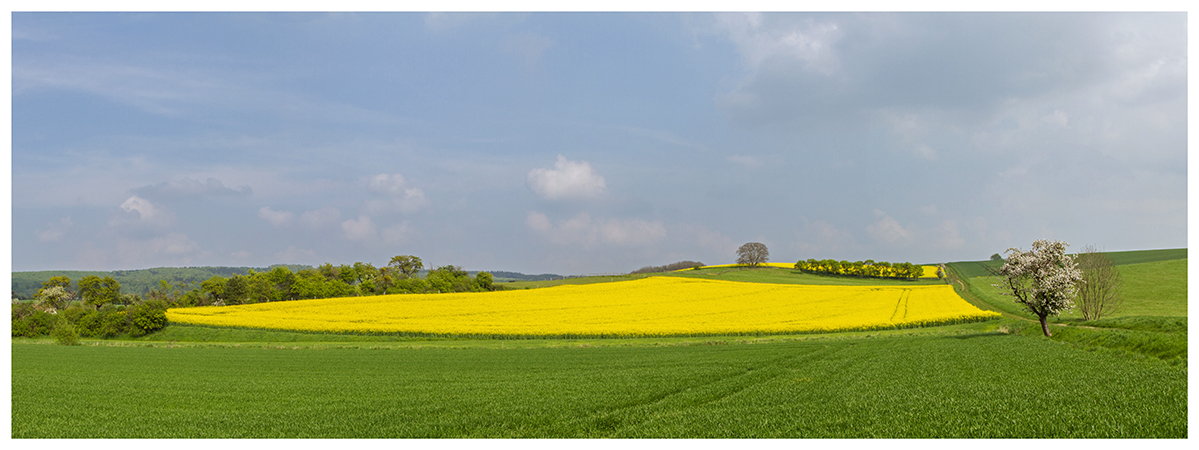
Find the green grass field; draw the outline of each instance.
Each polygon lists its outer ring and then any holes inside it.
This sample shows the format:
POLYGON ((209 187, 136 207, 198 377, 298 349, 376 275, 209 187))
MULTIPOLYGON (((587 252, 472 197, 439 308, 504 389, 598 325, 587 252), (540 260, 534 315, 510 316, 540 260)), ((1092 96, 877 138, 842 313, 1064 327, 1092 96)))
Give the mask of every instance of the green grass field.
MULTIPOLYGON (((981 276, 953 282, 975 306, 1007 312, 1007 319, 916 329, 800 335, 679 337, 638 339, 466 339, 307 333, 173 325, 143 338, 122 340, 84 339, 84 346, 55 346, 52 339, 14 339, 12 346, 12 438, 253 438, 536 437, 559 438, 912 438, 1187 438, 1187 360, 1186 263, 1184 251, 1126 252, 1119 267, 1124 278, 1125 308, 1107 319, 1084 322, 1069 315, 1054 322, 1052 339, 1041 336, 1040 327, 981 276)), ((752 282, 815 284, 927 284, 943 280, 889 281, 808 275, 785 269, 716 268, 667 274, 752 282)), ((556 280, 574 284, 641 278, 616 276, 556 280)), ((952 263, 953 273, 967 272, 979 264, 952 263)))
POLYGON ((1186 369, 1102 352, 1087 352, 1041 338, 981 332, 951 336, 838 337, 750 344, 501 349, 497 348, 403 349, 180 347, 61 346, 17 343, 12 346, 12 437, 208 437, 783 437, 1186 437, 1186 369))

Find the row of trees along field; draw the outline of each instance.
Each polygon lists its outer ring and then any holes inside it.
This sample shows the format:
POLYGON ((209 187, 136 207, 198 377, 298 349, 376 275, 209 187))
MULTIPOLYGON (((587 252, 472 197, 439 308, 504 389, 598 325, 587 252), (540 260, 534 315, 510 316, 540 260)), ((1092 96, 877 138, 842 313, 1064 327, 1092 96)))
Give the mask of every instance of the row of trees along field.
POLYGON ((62 343, 77 343, 78 337, 115 337, 125 335, 136 337, 157 331, 166 325, 165 311, 171 305, 160 299, 148 299, 132 294, 121 294, 120 283, 111 277, 101 277, 92 275, 79 279, 79 293, 70 291, 71 280, 64 276, 54 276, 44 282, 33 302, 13 301, 12 310, 11 335, 15 337, 31 337, 52 334, 62 343), (81 301, 74 301, 77 295, 81 301))
POLYGON ((676 271, 676 270, 697 268, 705 266, 702 262, 694 261, 681 261, 661 266, 646 266, 634 271, 630 272, 630 274, 657 273, 676 271))
POLYGON ((246 276, 236 275, 228 278, 215 276, 201 283, 200 287, 184 293, 182 300, 177 302, 180 306, 229 305, 287 300, 416 293, 480 292, 500 289, 489 272, 479 272, 473 277, 459 266, 447 265, 430 270, 422 279, 416 275, 424 269, 423 260, 411 254, 392 257, 387 266, 377 268, 369 263, 358 262, 336 266, 326 263, 314 269, 305 269, 294 273, 286 267, 277 266, 266 272, 250 272, 246 276))
POLYGON ((923 267, 909 262, 898 263, 878 262, 871 260, 851 262, 847 261, 838 261, 829 259, 821 260, 810 259, 798 261, 795 265, 796 269, 807 273, 861 277, 888 278, 916 279, 923 275, 923 267))
POLYGON ((326 263, 316 268, 306 268, 293 273, 287 266, 276 266, 265 272, 248 271, 247 275, 214 276, 194 287, 186 283, 171 284, 163 280, 145 295, 122 294, 120 283, 111 277, 87 276, 78 281, 78 292, 71 291, 72 281, 67 276, 55 276, 44 282, 33 302, 13 301, 13 336, 36 336, 50 334, 61 325, 73 328, 77 336, 110 337, 129 334, 136 336, 156 331, 165 325, 165 309, 172 307, 229 305, 305 299, 414 293, 478 292, 502 289, 488 272, 479 272, 473 277, 459 266, 448 265, 429 270, 423 278, 416 275, 424 270, 423 260, 411 254, 392 257, 387 266, 377 268, 371 264, 359 262, 336 266, 326 263))

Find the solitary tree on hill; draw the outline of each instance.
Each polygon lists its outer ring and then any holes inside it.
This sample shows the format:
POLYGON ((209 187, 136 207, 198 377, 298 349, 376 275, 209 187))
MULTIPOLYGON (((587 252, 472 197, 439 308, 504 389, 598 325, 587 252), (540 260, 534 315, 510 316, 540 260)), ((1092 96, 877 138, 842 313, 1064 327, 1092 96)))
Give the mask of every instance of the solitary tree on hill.
POLYGON ((1065 254, 1067 243, 1059 241, 1038 240, 1033 243, 1031 251, 1024 252, 1016 248, 1009 248, 1007 261, 998 272, 1002 283, 993 285, 1001 290, 1003 295, 1010 295, 1029 312, 1038 316, 1044 335, 1048 337, 1051 333, 1047 325, 1047 317, 1071 310, 1074 306, 1073 300, 1076 294, 1076 287, 1083 278, 1073 258, 1065 254))
POLYGON ((755 242, 743 244, 737 251, 738 258, 737 264, 755 267, 769 260, 769 253, 767 247, 763 244, 755 242))

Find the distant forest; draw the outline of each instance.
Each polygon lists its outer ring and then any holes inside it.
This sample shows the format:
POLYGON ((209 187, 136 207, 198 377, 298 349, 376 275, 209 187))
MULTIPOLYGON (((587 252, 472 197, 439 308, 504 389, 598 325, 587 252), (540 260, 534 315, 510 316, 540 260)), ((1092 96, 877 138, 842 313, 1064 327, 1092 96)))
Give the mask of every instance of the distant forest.
MULTIPOLYGON (((42 287, 42 283, 55 276, 66 276, 72 280, 71 291, 78 291, 77 281, 81 278, 92 275, 101 277, 110 276, 120 283, 122 293, 147 296, 151 289, 159 288, 159 281, 165 281, 172 286, 185 286, 189 289, 199 287, 200 283, 215 276, 228 278, 237 275, 246 276, 250 269, 259 272, 266 272, 275 267, 283 266, 294 272, 315 267, 307 265, 275 265, 265 268, 241 267, 191 267, 175 268, 167 267, 133 270, 103 271, 44 271, 12 272, 12 299, 32 299, 42 287)), ((519 281, 540 281, 563 278, 561 275, 551 274, 527 275, 515 272, 496 271, 492 273, 496 282, 519 281)), ((471 271, 472 276, 477 272, 471 271)))

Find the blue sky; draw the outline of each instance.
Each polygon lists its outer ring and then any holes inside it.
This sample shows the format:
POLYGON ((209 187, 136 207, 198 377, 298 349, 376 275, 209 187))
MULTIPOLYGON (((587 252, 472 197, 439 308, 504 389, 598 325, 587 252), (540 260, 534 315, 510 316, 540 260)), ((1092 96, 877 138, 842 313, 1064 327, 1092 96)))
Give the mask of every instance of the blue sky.
POLYGON ((1187 15, 1106 13, 815 13, 507 13, 481 14, 13 13, 12 23, 12 270, 131 269, 163 266, 384 263, 396 254, 417 254, 430 266, 453 264, 469 269, 571 274, 621 272, 683 260, 728 264, 744 242, 765 242, 774 262, 813 258, 926 262, 977 260, 1045 237, 1113 251, 1187 246, 1187 15))

